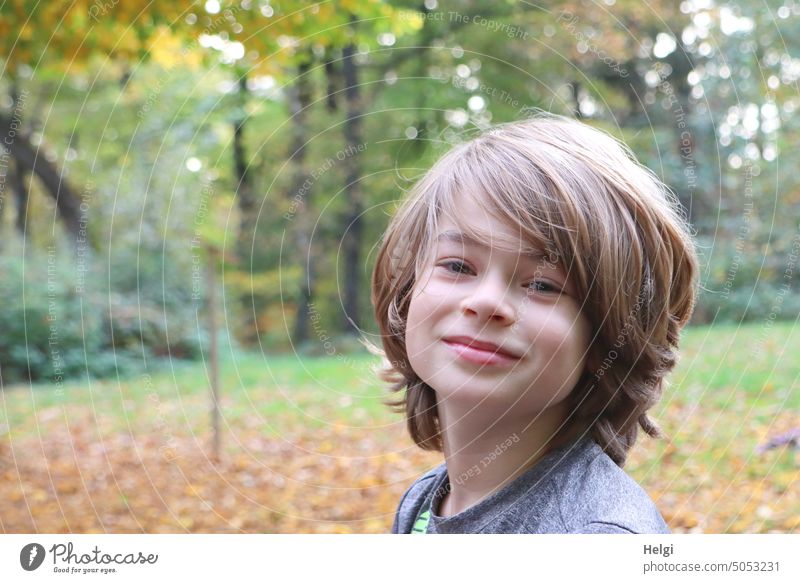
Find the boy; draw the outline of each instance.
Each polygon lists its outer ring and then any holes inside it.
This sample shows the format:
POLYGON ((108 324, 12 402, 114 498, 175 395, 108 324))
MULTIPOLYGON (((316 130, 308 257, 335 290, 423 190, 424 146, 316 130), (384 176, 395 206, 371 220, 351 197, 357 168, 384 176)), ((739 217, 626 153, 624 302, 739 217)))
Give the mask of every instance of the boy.
POLYGON ((423 449, 442 451, 446 462, 415 481, 400 501, 392 533, 662 533, 670 531, 647 494, 621 469, 640 427, 651 437, 660 432, 645 412, 659 399, 664 377, 675 366, 679 332, 692 314, 697 273, 696 256, 688 231, 668 190, 613 138, 584 124, 549 114, 500 126, 451 150, 418 182, 387 230, 373 274, 372 297, 386 358, 381 377, 403 396, 390 404, 404 408, 411 437, 423 449))

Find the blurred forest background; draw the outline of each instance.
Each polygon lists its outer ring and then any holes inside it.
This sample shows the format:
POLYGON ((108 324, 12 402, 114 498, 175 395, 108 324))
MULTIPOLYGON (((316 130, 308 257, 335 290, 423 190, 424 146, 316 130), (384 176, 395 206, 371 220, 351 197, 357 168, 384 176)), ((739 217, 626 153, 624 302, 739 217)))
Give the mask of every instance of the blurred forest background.
MULTIPOLYGON (((0 380, 4 405, 0 423, 1 526, 5 530, 118 530, 379 531, 391 524, 391 513, 410 476, 436 459, 407 448, 400 418, 383 413, 380 391, 357 339, 362 334, 375 339, 369 299, 369 278, 379 237, 405 191, 450 145, 490 124, 519 119, 541 110, 579 118, 620 138, 675 191, 693 227, 701 254, 702 291, 693 322, 696 351, 689 360, 707 375, 680 384, 683 399, 664 405, 675 432, 713 384, 730 391, 713 402, 742 416, 768 401, 752 436, 754 446, 778 434, 778 445, 797 445, 797 365, 781 357, 787 346, 797 346, 800 168, 800 4, 793 0, 577 1, 548 2, 400 0, 147 2, 140 0, 0 0, 0 380), (284 414, 296 420, 275 433, 311 457, 279 458, 299 472, 289 483, 338 482, 350 497, 377 486, 370 518, 317 492, 317 506, 294 508, 299 495, 279 478, 251 519, 214 511, 217 522, 198 519, 202 499, 230 509, 247 503, 226 493, 270 490, 254 476, 278 445, 260 428, 284 414), (202 456, 210 370, 211 329, 221 341, 223 432, 250 431, 212 472, 220 484, 200 486, 187 476, 206 463, 175 463, 177 449, 202 456), (144 472, 148 484, 120 482, 111 450, 141 469, 145 450, 155 451, 159 469, 144 472), (761 362, 755 377, 715 378, 729 354, 718 350, 740 334, 729 368, 761 362), (328 381, 359 388, 364 394, 335 392, 327 410, 310 412, 328 397, 313 392, 328 381), (117 492, 105 515, 96 496, 113 481, 117 492), (51 518, 36 517, 30 501, 53 504, 51 518), (44 459, 22 457, 22 444, 34 444, 44 459), (176 510, 167 491, 194 501, 176 510), (266 386, 297 388, 297 400, 266 386), (42 438, 64 455, 49 459, 42 438), (328 457, 352 444, 354 457, 328 457), (93 485, 84 479, 87 472, 106 477, 93 485), (371 434, 354 437, 342 425, 371 434), (373 468, 395 464, 386 476, 373 468), (747 397, 734 397, 746 381, 747 397)), ((712 468, 688 483, 680 511, 669 513, 673 529, 731 531, 797 529, 797 457, 774 459, 756 473, 765 500, 781 499, 777 510, 759 498, 742 518, 744 501, 730 499, 732 514, 701 519, 688 507, 738 436, 723 432, 725 440, 707 460, 712 468), (770 472, 779 485, 763 485, 770 472)), ((691 452, 674 453, 674 442, 658 450, 659 463, 674 463, 673 483, 643 465, 654 490, 672 497, 691 452)), ((740 451, 734 481, 748 466, 752 448, 740 451)))

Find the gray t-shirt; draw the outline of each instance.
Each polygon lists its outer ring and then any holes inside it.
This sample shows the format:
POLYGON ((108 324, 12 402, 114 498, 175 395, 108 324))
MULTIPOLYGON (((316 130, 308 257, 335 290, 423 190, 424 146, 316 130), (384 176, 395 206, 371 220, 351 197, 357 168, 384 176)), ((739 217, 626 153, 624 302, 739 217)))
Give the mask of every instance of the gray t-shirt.
POLYGON ((442 464, 419 478, 407 491, 400 501, 391 533, 411 533, 418 515, 431 508, 427 533, 639 533, 670 533, 669 529, 655 505, 641 487, 608 457, 597 443, 586 436, 551 452, 511 483, 460 513, 446 518, 437 514, 441 500, 450 487, 446 466, 442 464))

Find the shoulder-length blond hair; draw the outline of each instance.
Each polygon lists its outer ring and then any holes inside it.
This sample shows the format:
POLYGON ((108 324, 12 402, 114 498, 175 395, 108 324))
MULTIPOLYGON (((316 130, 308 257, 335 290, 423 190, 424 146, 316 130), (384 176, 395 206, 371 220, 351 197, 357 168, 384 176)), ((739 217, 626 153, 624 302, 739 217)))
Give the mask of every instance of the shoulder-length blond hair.
POLYGON ((691 316, 696 292, 697 262, 694 246, 673 194, 651 172, 639 164, 627 148, 607 134, 582 123, 557 116, 541 114, 530 119, 497 126, 446 153, 414 187, 389 226, 379 251, 372 279, 372 301, 380 330, 385 360, 380 375, 401 398, 388 403, 405 410, 409 432, 416 444, 426 450, 443 450, 434 390, 418 377, 409 364, 405 340, 405 328, 412 288, 435 236, 438 216, 459 220, 458 193, 486 193, 476 197, 485 210, 518 230, 524 239, 555 257, 575 284, 593 333, 584 373, 569 397, 572 412, 563 432, 586 428, 614 461, 622 466, 640 427, 650 436, 660 436, 660 430, 645 412, 661 397, 664 377, 676 364, 679 333, 691 316))

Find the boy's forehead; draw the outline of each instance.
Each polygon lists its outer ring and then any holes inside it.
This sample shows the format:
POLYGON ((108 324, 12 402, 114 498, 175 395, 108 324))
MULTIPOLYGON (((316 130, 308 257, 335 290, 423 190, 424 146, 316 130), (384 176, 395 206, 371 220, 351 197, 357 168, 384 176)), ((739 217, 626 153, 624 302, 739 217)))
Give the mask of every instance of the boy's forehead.
POLYGON ((550 229, 537 226, 536 220, 522 209, 514 212, 507 208, 498 206, 498 197, 486 193, 485 188, 476 185, 472 188, 462 187, 446 196, 439 198, 430 240, 435 248, 441 243, 452 243, 464 245, 489 247, 494 249, 513 252, 539 259, 543 258, 551 263, 560 263, 562 256, 550 233, 550 229))
POLYGON ((466 231, 452 225, 447 225, 443 228, 440 228, 435 238, 435 244, 453 244, 464 247, 493 248, 521 254, 535 260, 550 259, 552 254, 534 243, 523 241, 519 235, 494 231, 483 232, 479 229, 476 233, 474 229, 466 231))

